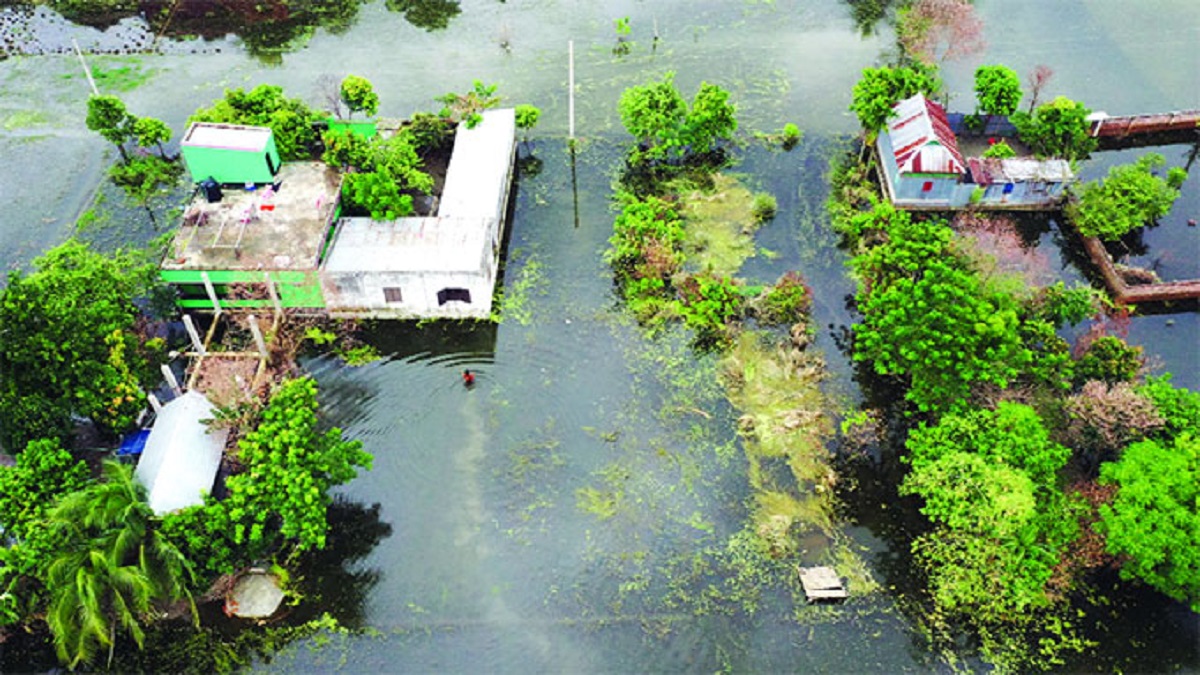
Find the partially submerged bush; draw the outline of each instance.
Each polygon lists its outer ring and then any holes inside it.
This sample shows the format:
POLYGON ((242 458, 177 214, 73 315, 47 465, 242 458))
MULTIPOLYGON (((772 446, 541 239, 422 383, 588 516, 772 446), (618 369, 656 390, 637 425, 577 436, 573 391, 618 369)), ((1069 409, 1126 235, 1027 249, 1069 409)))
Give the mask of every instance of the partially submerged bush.
POLYGON ((802 321, 810 310, 812 302, 812 291, 798 272, 790 271, 780 277, 775 284, 762 295, 756 307, 756 313, 759 320, 765 323, 776 324, 792 324, 802 321))
POLYGON ((777 211, 777 200, 773 195, 763 192, 755 193, 751 207, 752 216, 755 222, 761 224, 773 218, 777 211))
POLYGON ((1002 140, 990 145, 986 151, 981 155, 985 158, 1005 159, 1015 157, 1017 152, 1005 141, 1002 140))

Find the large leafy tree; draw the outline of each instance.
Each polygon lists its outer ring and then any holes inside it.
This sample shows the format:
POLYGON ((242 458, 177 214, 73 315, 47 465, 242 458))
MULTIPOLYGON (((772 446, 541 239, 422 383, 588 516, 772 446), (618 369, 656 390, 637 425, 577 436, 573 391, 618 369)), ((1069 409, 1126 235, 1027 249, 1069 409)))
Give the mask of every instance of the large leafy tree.
POLYGON ((1155 170, 1165 165, 1165 158, 1159 153, 1150 153, 1141 157, 1134 164, 1117 166, 1110 169, 1105 179, 1089 182, 1083 187, 1078 202, 1069 206, 1067 212, 1084 236, 1097 236, 1106 240, 1116 240, 1128 232, 1153 223, 1168 213, 1175 201, 1181 195, 1180 188, 1188 176, 1184 169, 1172 167, 1166 178, 1155 175, 1155 170))
POLYGON ((886 240, 851 260, 860 281, 857 302, 864 321, 855 326, 855 359, 871 362, 877 374, 907 376, 912 381, 906 397, 924 412, 941 412, 966 404, 973 385, 979 381, 1006 387, 1031 361, 1032 355, 1021 342, 1018 308, 1010 296, 984 290, 977 275, 950 248, 952 233, 943 221, 916 219, 883 205, 871 214, 860 217, 874 222, 854 226, 860 231, 882 226, 886 240))
POLYGON ((1037 155, 1074 160, 1086 158, 1098 145, 1098 141, 1090 133, 1091 126, 1087 119, 1090 112, 1082 103, 1060 96, 1051 101, 1038 107, 1033 113, 1017 112, 1011 115, 1010 119, 1018 131, 1020 139, 1031 147, 1037 155))
POLYGON ((850 108, 857 116, 864 130, 868 132, 878 131, 893 114, 893 106, 900 101, 920 93, 931 97, 942 88, 936 66, 917 62, 907 67, 886 67, 864 69, 860 80, 855 84, 850 108))
POLYGON ((0 413, 0 430, 5 447, 18 451, 33 439, 66 437, 73 413, 91 418, 104 432, 117 433, 131 424, 146 402, 136 374, 145 370, 133 328, 139 311, 134 302, 156 282, 153 267, 124 252, 106 256, 73 239, 34 260, 32 274, 10 273, 7 287, 0 292, 0 413))
POLYGON ((620 98, 619 106, 622 122, 628 132, 636 138, 640 147, 630 154, 634 164, 667 160, 676 161, 709 153, 719 140, 728 140, 737 127, 736 109, 729 101, 729 93, 721 87, 703 82, 689 107, 674 83, 674 72, 667 72, 662 80, 625 89, 620 98))
POLYGON ((1117 493, 1112 505, 1101 505, 1099 527, 1106 537, 1108 551, 1127 557, 1121 572, 1123 577, 1140 579, 1169 596, 1189 603, 1194 611, 1200 611, 1200 467, 1200 437, 1184 432, 1168 443, 1149 439, 1131 445, 1119 461, 1105 464, 1101 470, 1101 482, 1117 485, 1117 493))
POLYGON ((1019 76, 1010 68, 1000 65, 985 65, 978 68, 975 73, 975 91, 979 110, 988 115, 1011 115, 1017 110, 1022 96, 1022 89, 1019 76))
POLYGON ((923 498, 922 512, 939 527, 914 541, 914 552, 929 576, 931 593, 940 611, 966 617, 978 625, 1010 622, 1032 608, 1047 607, 1052 598, 1046 589, 1066 543, 1078 534, 1057 486, 1059 473, 1068 459, 1069 451, 1052 440, 1034 409, 1021 404, 1002 403, 995 409, 945 415, 936 425, 923 425, 913 431, 907 442, 912 470, 901 485, 901 492, 923 498))
POLYGON ((128 155, 124 146, 135 134, 134 125, 137 119, 129 113, 124 103, 120 98, 110 95, 94 95, 89 98, 87 105, 88 110, 85 122, 88 129, 96 132, 116 146, 121 155, 123 160, 128 161, 128 155))
POLYGON ((46 617, 59 658, 71 668, 91 662, 99 648, 108 647, 110 658, 118 629, 127 632, 141 648, 144 637, 142 624, 156 601, 192 600, 188 586, 192 575, 191 566, 176 547, 160 533, 143 491, 130 466, 107 461, 103 468, 103 479, 64 497, 49 514, 49 527, 65 533, 65 544, 49 564, 44 579, 50 598, 46 617))
POLYGON ((310 158, 318 137, 312 123, 319 121, 320 116, 299 99, 285 97, 281 87, 263 84, 248 92, 241 89, 226 90, 224 98, 215 101, 211 108, 200 108, 189 118, 190 122, 226 123, 268 127, 272 129, 279 153, 284 160, 302 160, 310 158))
POLYGON ((54 439, 42 439, 30 443, 16 458, 16 466, 0 469, 0 527, 6 535, 18 540, 25 539, 39 525, 47 510, 52 507, 58 498, 81 488, 86 484, 89 474, 86 464, 76 459, 54 439))
POLYGON ((165 516, 164 526, 170 537, 210 575, 231 572, 237 565, 281 550, 289 554, 324 548, 329 525, 326 514, 331 501, 330 488, 352 480, 359 468, 370 468, 372 457, 361 449, 361 442, 344 440, 338 428, 320 431, 317 417, 316 384, 309 378, 286 381, 273 395, 257 427, 240 440, 237 458, 244 471, 227 478, 228 497, 219 501, 210 497, 206 504, 165 516))

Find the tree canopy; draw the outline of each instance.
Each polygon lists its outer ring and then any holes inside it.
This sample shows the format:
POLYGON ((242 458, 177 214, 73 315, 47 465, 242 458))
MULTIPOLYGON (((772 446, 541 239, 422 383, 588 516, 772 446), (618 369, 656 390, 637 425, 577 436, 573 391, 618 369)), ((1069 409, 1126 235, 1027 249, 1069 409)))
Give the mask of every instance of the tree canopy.
POLYGON ((1105 179, 1088 182, 1082 189, 1078 202, 1069 206, 1067 212, 1084 236, 1096 236, 1106 240, 1115 240, 1129 232, 1154 222, 1169 212, 1175 201, 1181 194, 1180 189, 1188 173, 1181 168, 1172 168, 1164 179, 1153 172, 1165 164, 1165 158, 1159 153, 1150 153, 1141 157, 1133 164, 1111 167, 1105 179))
POLYGON ((1051 101, 1038 107, 1033 113, 1017 112, 1011 115, 1010 119, 1018 131, 1020 139, 1032 148, 1039 156, 1056 157, 1073 160, 1086 158, 1098 145, 1098 141, 1090 133, 1091 126, 1086 118, 1091 112, 1082 103, 1060 96, 1051 101))
POLYGON ((737 128, 736 109, 729 101, 729 92, 718 86, 702 81, 690 107, 674 84, 674 72, 667 72, 661 81, 627 88, 621 95, 619 105, 622 122, 628 132, 636 138, 640 146, 630 154, 632 163, 682 160, 689 156, 700 156, 711 152, 719 140, 728 140, 737 128))
POLYGON ((920 93, 932 98, 942 88, 936 66, 918 62, 906 67, 886 67, 864 69, 860 80, 855 84, 850 108, 857 116, 864 130, 874 132, 882 128, 893 113, 893 106, 900 101, 920 93))
POLYGON ((1200 509, 1200 438, 1189 433, 1182 433, 1169 442, 1147 439, 1129 446, 1119 461, 1104 464, 1101 470, 1101 482, 1117 485, 1117 493, 1111 505, 1101 505, 1099 526, 1105 535, 1109 552, 1128 557, 1121 571, 1123 577, 1140 579, 1169 596, 1189 603, 1193 611, 1200 611, 1200 509))
POLYGON ((153 267, 124 252, 106 256, 75 240, 70 240, 33 261, 33 273, 12 272, 0 295, 0 400, 0 430, 5 447, 18 451, 33 439, 66 437, 73 414, 89 417, 106 433, 117 433, 130 426, 146 402, 137 376, 146 370, 133 329, 139 312, 133 300, 145 294, 156 281, 153 267))
POLYGON ((268 127, 272 129, 276 145, 282 159, 286 161, 310 159, 318 137, 312 125, 321 117, 299 99, 284 97, 282 87, 262 84, 247 92, 240 88, 226 90, 224 98, 215 101, 211 107, 199 109, 189 118, 189 122, 204 122, 237 124, 268 127))
POLYGON ((360 112, 369 117, 377 114, 379 103, 379 98, 370 81, 365 78, 354 75, 348 75, 342 81, 340 87, 340 100, 345 103, 351 115, 356 112, 360 112))
POLYGON ((975 71, 975 89, 979 110, 986 114, 1008 116, 1016 111, 1022 97, 1022 89, 1020 79, 1016 72, 1002 65, 983 65, 975 71))

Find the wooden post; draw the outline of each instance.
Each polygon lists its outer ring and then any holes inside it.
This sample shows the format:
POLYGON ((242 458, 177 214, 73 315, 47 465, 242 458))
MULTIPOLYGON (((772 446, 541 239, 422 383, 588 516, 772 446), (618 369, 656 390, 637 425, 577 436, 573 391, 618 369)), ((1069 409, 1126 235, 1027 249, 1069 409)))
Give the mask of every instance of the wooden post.
POLYGON ((207 294, 213 306, 214 313, 219 316, 222 310, 220 303, 215 291, 215 288, 210 279, 207 272, 201 271, 201 277, 207 294))
POLYGON ((186 329, 191 339, 193 346, 195 352, 201 356, 206 355, 206 351, 203 343, 200 338, 190 315, 184 314, 182 318, 186 329))
POLYGON ((147 393, 147 399, 152 409, 156 414, 161 413, 163 407, 156 395, 152 393, 147 393))
POLYGON ((174 394, 178 396, 182 395, 182 390, 179 385, 178 381, 171 367, 167 364, 162 364, 160 367, 164 378, 174 394))
POLYGON ((261 357, 265 359, 268 357, 268 354, 263 335, 260 328, 255 315, 249 315, 248 318, 251 332, 261 357))
POLYGON ((72 37, 72 43, 88 81, 94 95, 99 96, 100 94, 97 87, 90 69, 85 60, 76 39, 72 37))
POLYGON ((273 304, 276 314, 277 319, 282 316, 283 310, 280 299, 273 281, 269 272, 264 272, 264 280, 266 284, 268 292, 273 304))
POLYGON ((569 93, 568 103, 569 131, 568 135, 569 141, 573 142, 575 138, 575 81, 573 40, 568 40, 569 54, 569 81, 568 85, 569 93))

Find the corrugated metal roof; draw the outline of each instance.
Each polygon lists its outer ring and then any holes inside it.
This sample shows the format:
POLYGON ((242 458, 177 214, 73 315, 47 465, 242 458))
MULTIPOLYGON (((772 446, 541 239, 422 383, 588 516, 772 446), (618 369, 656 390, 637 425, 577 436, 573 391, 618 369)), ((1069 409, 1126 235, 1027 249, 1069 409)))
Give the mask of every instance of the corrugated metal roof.
POLYGON ((1033 158, 1011 158, 1005 159, 983 158, 970 158, 968 162, 972 181, 983 186, 1006 183, 1027 182, 1057 183, 1070 181, 1073 177, 1069 162, 1059 159, 1038 160, 1033 158))
POLYGON ((203 503, 203 493, 211 490, 218 471, 228 433, 228 429, 211 429, 202 422, 214 417, 214 407, 203 394, 191 390, 165 405, 159 413, 135 470, 135 476, 146 488, 149 505, 156 515, 203 503))
POLYGON ((391 221, 373 221, 368 218, 344 218, 339 223, 336 239, 323 268, 330 272, 368 272, 481 271, 485 253, 491 253, 486 239, 489 232, 488 219, 431 217, 427 218, 404 218, 391 221))
POLYGON ((939 105, 918 94, 894 105, 895 116, 888 122, 888 131, 894 150, 895 159, 901 173, 965 174, 965 163, 957 145, 957 139, 950 127, 944 109, 939 105))

